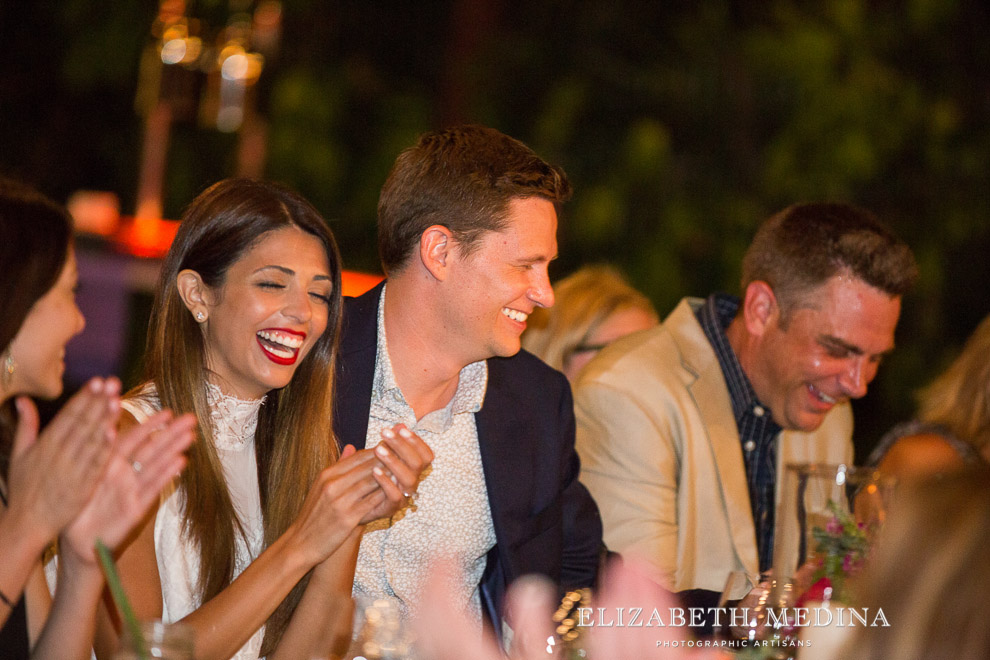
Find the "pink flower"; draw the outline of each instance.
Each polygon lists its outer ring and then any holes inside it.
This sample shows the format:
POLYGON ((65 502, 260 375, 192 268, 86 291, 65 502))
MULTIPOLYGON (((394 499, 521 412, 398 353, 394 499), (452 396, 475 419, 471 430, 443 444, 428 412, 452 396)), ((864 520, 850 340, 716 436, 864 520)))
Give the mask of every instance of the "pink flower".
POLYGON ((842 564, 843 571, 847 573, 857 570, 861 567, 863 561, 859 558, 855 558, 853 554, 848 554, 844 556, 842 564))
POLYGON ((840 535, 843 531, 843 527, 841 523, 836 516, 831 518, 826 525, 826 529, 827 533, 834 535, 840 535))

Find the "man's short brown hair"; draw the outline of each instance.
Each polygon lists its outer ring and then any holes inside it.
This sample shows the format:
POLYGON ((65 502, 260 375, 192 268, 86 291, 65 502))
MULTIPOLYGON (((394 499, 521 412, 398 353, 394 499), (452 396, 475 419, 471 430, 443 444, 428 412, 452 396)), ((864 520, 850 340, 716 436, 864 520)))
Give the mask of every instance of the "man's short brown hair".
POLYGON ((776 295, 783 319, 795 308, 802 305, 804 295, 838 274, 848 274, 892 296, 901 296, 912 287, 919 273, 911 249, 880 223, 871 212, 851 205, 834 203, 808 203, 791 206, 767 219, 757 232, 743 260, 741 282, 743 290, 753 281, 767 281, 776 295))
POLYGON ((563 170, 544 161, 524 144, 493 129, 473 124, 422 135, 414 146, 407 149, 399 155, 382 189, 378 206, 378 241, 383 267, 387 274, 402 269, 415 249, 423 232, 432 225, 442 225, 451 230, 462 253, 469 253, 485 232, 501 230, 505 225, 510 201, 517 198, 541 197, 558 205, 571 197, 571 187, 563 170))

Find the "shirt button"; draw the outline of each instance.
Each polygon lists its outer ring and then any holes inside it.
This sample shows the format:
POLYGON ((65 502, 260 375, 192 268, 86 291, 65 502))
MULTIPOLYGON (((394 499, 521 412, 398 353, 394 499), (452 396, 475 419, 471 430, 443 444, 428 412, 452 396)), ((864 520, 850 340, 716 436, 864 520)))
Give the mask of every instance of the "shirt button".
POLYGON ((753 413, 758 417, 762 417, 765 413, 765 409, 761 406, 759 405, 755 405, 753 409, 753 413))
POLYGON ((754 441, 753 440, 749 440, 745 442, 743 446, 746 452, 751 452, 755 449, 756 445, 754 441))

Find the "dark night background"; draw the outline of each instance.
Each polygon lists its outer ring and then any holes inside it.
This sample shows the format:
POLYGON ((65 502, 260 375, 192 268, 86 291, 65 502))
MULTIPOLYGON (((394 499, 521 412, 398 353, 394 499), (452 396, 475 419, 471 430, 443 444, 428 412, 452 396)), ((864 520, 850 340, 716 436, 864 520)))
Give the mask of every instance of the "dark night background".
MULTIPOLYGON (((720 289, 736 292, 739 260, 756 227, 765 216, 795 201, 827 199, 861 204, 875 211, 914 248, 923 272, 919 288, 905 300, 896 351, 884 365, 867 398, 856 404, 858 449, 870 447, 887 426, 912 414, 914 391, 942 369, 990 307, 990 208, 990 10, 982 0, 664 1, 455 0, 426 2, 284 0, 278 50, 267 57, 252 100, 268 133, 264 175, 299 189, 329 218, 349 268, 375 271, 374 214, 377 192, 394 157, 423 131, 463 120, 491 125, 521 139, 568 171, 577 192, 562 216, 555 279, 588 262, 615 262, 666 316, 680 297, 720 289)), ((112 2, 0 0, 0 173, 26 180, 61 202, 79 188, 117 192, 124 213, 134 213, 144 122, 135 105, 142 52, 150 46, 159 3, 151 0, 112 2)), ((221 133, 192 115, 173 126, 164 187, 165 216, 174 218, 204 186, 237 172, 237 135, 221 133)), ((200 21, 201 37, 209 44, 231 17, 256 5, 236 0, 189 2, 185 14, 200 21)))

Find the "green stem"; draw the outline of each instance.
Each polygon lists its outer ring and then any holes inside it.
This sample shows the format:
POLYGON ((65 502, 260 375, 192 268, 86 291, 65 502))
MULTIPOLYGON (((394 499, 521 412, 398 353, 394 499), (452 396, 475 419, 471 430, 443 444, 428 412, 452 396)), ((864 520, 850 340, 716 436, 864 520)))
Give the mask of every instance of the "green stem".
POLYGON ((147 648, 143 636, 140 624, 130 604, 123 587, 113 559, 109 550, 101 540, 96 540, 96 547, 97 554, 99 558, 114 602, 120 612, 125 626, 129 632, 132 639, 135 643, 137 653, 140 660, 150 660, 147 653, 147 648))

